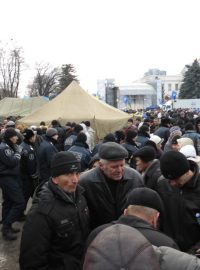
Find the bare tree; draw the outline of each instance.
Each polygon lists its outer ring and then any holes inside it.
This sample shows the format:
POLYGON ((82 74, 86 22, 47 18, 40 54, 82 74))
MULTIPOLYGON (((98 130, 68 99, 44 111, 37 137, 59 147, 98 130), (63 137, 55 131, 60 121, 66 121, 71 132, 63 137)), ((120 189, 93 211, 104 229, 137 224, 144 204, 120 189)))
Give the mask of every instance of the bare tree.
POLYGON ((37 74, 36 75, 34 78, 33 83, 30 85, 28 85, 29 93, 29 94, 31 97, 36 96, 46 96, 48 97, 56 92, 58 85, 58 80, 60 75, 60 71, 58 68, 54 68, 52 69, 49 64, 45 64, 39 63, 36 67, 37 74))
POLYGON ((6 47, 2 47, 1 49, 0 47, 0 97, 1 99, 5 97, 17 97, 19 88, 20 78, 21 73, 23 64, 24 64, 24 58, 22 57, 23 51, 21 47, 12 49, 7 49, 6 47))

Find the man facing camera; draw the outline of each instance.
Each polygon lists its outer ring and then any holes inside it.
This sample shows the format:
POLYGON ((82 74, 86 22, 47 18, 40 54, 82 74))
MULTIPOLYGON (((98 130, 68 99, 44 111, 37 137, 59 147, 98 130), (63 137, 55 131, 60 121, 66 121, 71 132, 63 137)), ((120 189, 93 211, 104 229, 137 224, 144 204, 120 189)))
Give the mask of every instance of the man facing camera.
POLYGON ((85 190, 84 194, 86 198, 88 205, 90 213, 91 221, 91 225, 93 229, 99 226, 110 222, 119 218, 125 208, 126 199, 129 192, 134 188, 143 186, 141 177, 139 173, 135 170, 129 167, 125 167, 125 159, 128 155, 127 150, 122 146, 114 142, 109 142, 102 144, 99 150, 100 161, 99 162, 99 167, 93 169, 89 171, 82 174, 80 178, 80 184, 85 190))
POLYGON ((59 152, 53 158, 51 164, 51 179, 36 191, 32 207, 29 212, 24 227, 22 235, 20 253, 20 264, 21 270, 27 269, 36 270, 51 269, 62 270, 66 269, 81 270, 81 259, 84 246, 84 242, 89 232, 89 215, 87 205, 83 195, 83 190, 78 184, 79 178, 80 164, 74 154, 69 152, 59 152))

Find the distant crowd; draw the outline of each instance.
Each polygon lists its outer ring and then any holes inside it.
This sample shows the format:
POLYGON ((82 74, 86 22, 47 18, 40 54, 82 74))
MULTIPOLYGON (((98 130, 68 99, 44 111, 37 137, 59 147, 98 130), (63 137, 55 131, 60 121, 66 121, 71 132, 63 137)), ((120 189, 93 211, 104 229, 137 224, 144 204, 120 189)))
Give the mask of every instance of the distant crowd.
POLYGON ((4 120, 0 125, 0 186, 3 195, 2 214, 2 234, 5 241, 16 241, 19 230, 16 226, 16 221, 25 222, 22 233, 19 262, 21 270, 64 269, 76 270, 153 269, 200 269, 200 199, 200 113, 189 109, 183 110, 179 109, 167 112, 158 109, 152 111, 132 113, 125 126, 105 135, 102 140, 97 141, 97 134, 87 119, 79 123, 67 122, 63 127, 58 120, 52 120, 51 125, 47 127, 45 122, 41 121, 40 125, 26 127, 21 124, 17 125, 11 117, 4 120), (27 215, 27 203, 32 198, 32 205, 27 215))

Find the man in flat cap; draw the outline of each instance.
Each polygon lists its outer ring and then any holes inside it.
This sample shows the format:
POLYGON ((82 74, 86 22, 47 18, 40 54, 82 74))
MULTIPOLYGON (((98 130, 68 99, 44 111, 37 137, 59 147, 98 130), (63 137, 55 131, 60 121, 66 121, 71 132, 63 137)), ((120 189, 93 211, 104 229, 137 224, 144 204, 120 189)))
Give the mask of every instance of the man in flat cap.
POLYGON ((122 146, 114 142, 108 142, 103 144, 102 144, 99 150, 100 161, 99 162, 99 167, 93 169, 89 171, 83 173, 80 178, 80 185, 84 187, 85 191, 85 195, 88 205, 90 213, 91 221, 91 227, 94 228, 98 226, 115 220, 122 214, 125 207, 126 199, 129 192, 134 188, 143 186, 142 179, 139 173, 135 170, 129 167, 125 167, 125 159, 128 155, 127 150, 122 146))
POLYGON ((164 219, 164 232, 174 239, 182 251, 187 251, 191 249, 196 253, 200 246, 200 222, 199 218, 200 214, 200 182, 199 167, 195 162, 187 160, 187 159, 182 153, 175 151, 168 151, 161 157, 160 162, 161 171, 164 179, 158 181, 157 190, 164 202, 166 219, 164 219))
POLYGON ((20 270, 42 270, 46 269, 53 270, 81 270, 81 259, 84 248, 85 240, 89 232, 89 213, 85 198, 83 196, 83 190, 78 184, 79 179, 80 163, 73 153, 61 151, 54 156, 51 163, 51 179, 36 191, 33 201, 33 204, 27 216, 22 235, 20 251, 20 270))

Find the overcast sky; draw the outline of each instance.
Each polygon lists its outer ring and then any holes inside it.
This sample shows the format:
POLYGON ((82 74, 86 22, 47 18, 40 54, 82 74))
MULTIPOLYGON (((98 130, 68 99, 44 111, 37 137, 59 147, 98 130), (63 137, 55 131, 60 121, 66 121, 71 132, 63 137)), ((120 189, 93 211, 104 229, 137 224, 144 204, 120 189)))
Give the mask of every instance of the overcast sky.
POLYGON ((140 78, 150 68, 158 68, 162 70, 166 70, 168 75, 180 73, 185 64, 191 63, 196 58, 200 58, 200 0, 90 0, 0 0, 1 7, 0 26, 0 40, 6 42, 12 40, 23 47, 25 59, 30 68, 23 77, 23 88, 32 79, 35 62, 48 62, 53 66, 60 66, 64 64, 73 64, 76 69, 81 86, 91 92, 96 92, 97 79, 115 78, 118 85, 127 84, 140 78))

